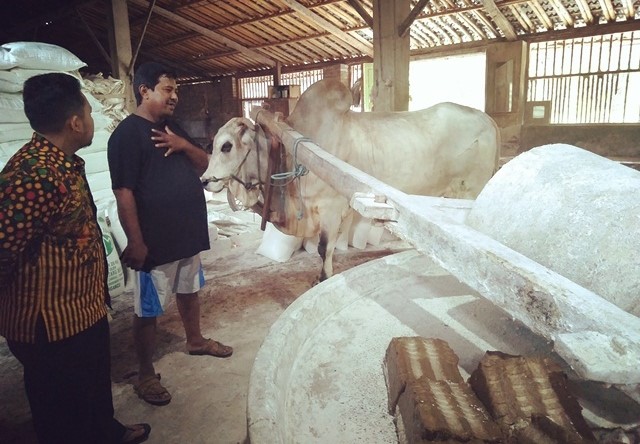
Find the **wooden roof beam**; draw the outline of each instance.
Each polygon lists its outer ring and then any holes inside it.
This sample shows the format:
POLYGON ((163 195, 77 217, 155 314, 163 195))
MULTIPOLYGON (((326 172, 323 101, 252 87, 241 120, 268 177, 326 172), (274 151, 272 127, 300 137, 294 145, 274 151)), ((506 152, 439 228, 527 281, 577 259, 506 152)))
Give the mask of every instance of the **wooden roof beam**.
POLYGON ((567 27, 574 27, 574 22, 573 18, 569 13, 563 4, 561 0, 550 0, 550 2, 556 11, 558 15, 565 23, 567 27))
POLYGON ((635 9, 633 0, 624 0, 622 1, 624 8, 625 6, 625 14, 628 19, 634 19, 635 13, 635 9))
MULTIPOLYGON (((255 60, 270 66, 276 66, 276 61, 248 48, 245 47, 202 26, 196 24, 180 16, 161 7, 156 6, 152 9, 157 14, 177 23, 178 23, 186 28, 194 30, 201 34, 206 36, 224 45, 232 48, 255 60)), ((144 7, 149 7, 149 2, 145 0, 127 0, 131 3, 144 7)))
POLYGON ((98 50, 109 66, 112 64, 111 57, 98 39, 93 31, 82 15, 78 6, 75 10, 77 16, 79 17, 81 23, 89 35, 89 36, 96 46, 98 50))
MULTIPOLYGON (((360 16, 370 28, 373 28, 373 19, 364 8, 358 0, 347 0, 348 4, 352 6, 352 7, 360 16)), ((634 0, 629 0, 632 1, 634 0)))
POLYGON ((517 39, 517 35, 510 22, 506 18, 495 4, 494 0, 482 0, 482 3, 486 12, 494 21, 496 25, 505 36, 508 41, 514 41, 517 39))
POLYGON ((546 13, 538 1, 539 0, 531 0, 530 3, 533 11, 547 31, 549 30, 553 30, 553 24, 551 20, 546 13))
POLYGON ((589 25, 593 23, 594 22, 594 18, 590 8, 586 0, 575 0, 577 5, 579 9, 585 24, 589 25))
POLYGON ((527 16, 525 12, 520 9, 520 5, 517 4, 513 5, 509 5, 510 10, 511 8, 512 13, 526 32, 532 32, 534 29, 533 23, 531 21, 527 16))
POLYGON ((403 22, 398 26, 397 32, 399 37, 404 37, 409 30, 412 24, 416 18, 422 11, 426 5, 429 0, 420 0, 416 5, 410 12, 403 22))
MULTIPOLYGON (((472 41, 476 40, 474 38, 461 22, 461 21, 457 19, 455 15, 452 15, 448 17, 449 20, 458 27, 460 33, 462 33, 468 40, 466 41, 472 41)), ((463 43, 466 40, 462 39, 463 43)))
POLYGON ((612 0, 600 0, 599 2, 601 6, 604 15, 608 22, 612 22, 616 20, 616 12, 611 1, 612 0))
POLYGON ((481 39, 485 40, 489 39, 485 32, 470 19, 464 14, 462 13, 457 15, 461 18, 459 19, 468 25, 476 34, 478 34, 481 39))
POLYGON ((486 18, 484 14, 484 10, 480 9, 472 11, 474 12, 472 13, 477 17, 479 21, 483 23, 487 28, 489 30, 497 37, 499 37, 499 33, 498 32, 494 27, 492 23, 486 18))
POLYGON ((373 47, 363 43, 349 34, 343 31, 315 13, 301 4, 294 0, 277 0, 300 14, 301 18, 310 21, 314 24, 321 27, 343 42, 360 50, 365 55, 373 56, 373 47))

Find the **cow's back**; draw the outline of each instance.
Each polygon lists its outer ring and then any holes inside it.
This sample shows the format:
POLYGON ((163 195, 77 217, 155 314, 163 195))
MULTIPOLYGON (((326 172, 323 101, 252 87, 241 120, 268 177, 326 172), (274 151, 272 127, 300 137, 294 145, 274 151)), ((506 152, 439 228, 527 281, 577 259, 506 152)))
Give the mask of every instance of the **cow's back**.
POLYGON ((407 193, 462 198, 475 198, 497 168, 499 149, 499 133, 494 121, 482 111, 452 103, 442 103, 420 111, 383 113, 370 112, 358 113, 349 111, 351 102, 349 89, 339 82, 322 81, 320 86, 305 97, 306 91, 288 121, 291 126, 339 158, 377 178, 407 193))

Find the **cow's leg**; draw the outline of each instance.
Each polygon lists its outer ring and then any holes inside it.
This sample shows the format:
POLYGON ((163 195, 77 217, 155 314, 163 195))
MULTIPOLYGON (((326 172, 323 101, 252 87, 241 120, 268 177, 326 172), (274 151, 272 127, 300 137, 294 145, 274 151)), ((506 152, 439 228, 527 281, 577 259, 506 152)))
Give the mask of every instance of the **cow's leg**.
POLYGON ((329 245, 327 233, 323 231, 320 235, 319 239, 318 248, 318 252, 322 260, 322 267, 320 275, 318 281, 321 282, 327 279, 332 276, 333 272, 332 267, 332 261, 333 251, 335 248, 335 242, 333 247, 329 248, 329 245))
POLYGON ((338 238, 341 219, 337 217, 337 223, 322 226, 320 233, 318 247, 318 252, 322 260, 322 269, 319 278, 319 283, 329 278, 333 275, 333 264, 332 260, 336 244, 338 238))

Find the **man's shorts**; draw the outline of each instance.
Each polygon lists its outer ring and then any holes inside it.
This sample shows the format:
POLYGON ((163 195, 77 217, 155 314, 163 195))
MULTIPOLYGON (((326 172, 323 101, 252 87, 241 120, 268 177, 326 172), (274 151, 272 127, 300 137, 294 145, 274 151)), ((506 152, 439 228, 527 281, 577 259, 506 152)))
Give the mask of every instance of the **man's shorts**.
POLYGON ((198 292, 204 285, 204 277, 199 254, 192 257, 154 267, 150 272, 137 271, 134 287, 134 313, 140 317, 156 317, 162 314, 172 294, 176 293, 187 294, 198 292))

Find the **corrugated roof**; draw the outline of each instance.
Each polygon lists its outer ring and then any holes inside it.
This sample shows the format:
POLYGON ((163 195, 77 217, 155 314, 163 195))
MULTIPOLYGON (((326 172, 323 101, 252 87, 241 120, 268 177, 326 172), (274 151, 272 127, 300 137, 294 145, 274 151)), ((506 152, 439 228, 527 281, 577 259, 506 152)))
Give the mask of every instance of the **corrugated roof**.
MULTIPOLYGON (((346 62, 373 60, 373 37, 370 25, 373 9, 373 0, 157 0, 147 24, 150 0, 127 0, 133 52, 142 40, 137 62, 152 60, 164 61, 178 70, 181 81, 204 80, 221 76, 266 72, 279 63, 284 72, 339 61, 346 62)), ((411 0, 415 17, 410 27, 410 47, 413 53, 427 53, 435 50, 465 48, 502 40, 548 40, 640 29, 640 0, 411 0)), ((0 42, 32 40, 56 44, 67 48, 88 64, 90 72, 110 74, 110 65, 99 49, 109 52, 107 19, 111 1, 99 0, 22 0, 5 7, 0 18, 0 42)))

